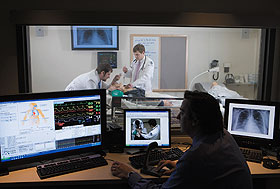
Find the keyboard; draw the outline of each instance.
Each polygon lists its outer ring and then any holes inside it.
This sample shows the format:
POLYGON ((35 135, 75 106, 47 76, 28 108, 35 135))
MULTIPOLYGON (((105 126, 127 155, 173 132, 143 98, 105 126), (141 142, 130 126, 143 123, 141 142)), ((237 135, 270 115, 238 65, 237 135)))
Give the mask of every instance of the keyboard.
POLYGON ((72 159, 59 161, 46 164, 38 165, 37 168, 37 172, 40 178, 43 179, 51 177, 69 173, 78 171, 92 168, 102 166, 108 165, 107 161, 104 158, 104 157, 99 154, 93 154, 95 155, 84 156, 86 157, 74 158, 72 159))
MULTIPOLYGON (((176 147, 177 148, 172 148, 168 150, 162 150, 164 151, 158 150, 154 150, 150 152, 149 159, 148 158, 149 165, 156 165, 162 160, 170 160, 172 161, 177 160, 182 156, 184 152, 178 148, 176 147)), ((139 169, 143 167, 146 154, 146 153, 142 154, 141 154, 129 157, 129 160, 131 164, 134 168, 139 169)))
POLYGON ((263 159, 262 151, 260 150, 248 148, 240 147, 240 149, 242 153, 247 161, 253 161, 251 162, 261 163, 263 159))

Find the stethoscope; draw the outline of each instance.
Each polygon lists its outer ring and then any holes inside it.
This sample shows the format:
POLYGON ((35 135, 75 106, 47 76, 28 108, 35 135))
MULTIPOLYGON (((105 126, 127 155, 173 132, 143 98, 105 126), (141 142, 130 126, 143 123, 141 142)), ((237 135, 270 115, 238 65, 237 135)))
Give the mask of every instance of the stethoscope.
MULTIPOLYGON (((145 54, 144 61, 144 62, 139 70, 140 72, 140 69, 143 70, 146 62, 146 56, 145 54)), ((135 58, 133 62, 136 63, 137 61, 135 58)))
MULTIPOLYGON (((138 75, 139 73, 139 71, 142 70, 143 72, 146 61, 146 55, 145 55, 144 59, 145 57, 144 62, 145 63, 143 63, 141 68, 138 70, 138 75)), ((136 63, 138 61, 135 59, 134 58, 133 63, 136 63)), ((125 75, 123 78, 123 81, 125 81, 125 75)), ((132 68, 132 65, 129 66, 132 68)))

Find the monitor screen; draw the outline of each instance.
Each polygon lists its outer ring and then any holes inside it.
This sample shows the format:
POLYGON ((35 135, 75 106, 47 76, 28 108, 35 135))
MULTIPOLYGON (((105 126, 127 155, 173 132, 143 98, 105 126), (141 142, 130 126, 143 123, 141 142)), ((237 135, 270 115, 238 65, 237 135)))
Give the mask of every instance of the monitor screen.
POLYGON ((73 152, 80 149, 90 149, 102 146, 102 127, 105 123, 106 119, 104 111, 105 90, 87 90, 83 91, 75 91, 29 94, 13 96, 6 96, 0 103, 0 130, 1 152, 1 162, 9 162, 52 154, 58 154, 61 152, 73 152))
POLYGON ((112 68, 117 68, 117 52, 98 52, 97 55, 98 65, 102 63, 108 63, 110 64, 112 68))
POLYGON ((278 123, 278 103, 269 102, 257 101, 234 99, 227 99, 225 108, 225 124, 229 132, 234 136, 240 137, 238 140, 246 139, 250 139, 254 142, 255 141, 273 141, 276 133, 279 128, 278 123))
POLYGON ((124 109, 125 143, 125 147, 146 147, 152 142, 156 141, 159 147, 170 147, 170 109, 124 109))
POLYGON ((97 49, 110 50, 108 49, 114 50, 118 50, 119 48, 118 42, 119 42, 118 38, 119 38, 118 30, 118 26, 72 26, 71 32, 72 34, 72 50, 84 50, 97 49))

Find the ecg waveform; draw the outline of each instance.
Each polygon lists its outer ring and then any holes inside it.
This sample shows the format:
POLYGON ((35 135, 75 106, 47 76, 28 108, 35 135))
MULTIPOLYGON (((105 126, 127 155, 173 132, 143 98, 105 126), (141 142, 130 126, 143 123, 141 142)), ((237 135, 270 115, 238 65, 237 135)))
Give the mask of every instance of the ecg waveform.
POLYGON ((65 102, 61 104, 55 104, 54 106, 55 128, 57 130, 61 129, 62 127, 80 125, 88 126, 89 125, 95 125, 100 124, 100 101, 98 100, 88 100, 84 101, 66 102, 65 102))

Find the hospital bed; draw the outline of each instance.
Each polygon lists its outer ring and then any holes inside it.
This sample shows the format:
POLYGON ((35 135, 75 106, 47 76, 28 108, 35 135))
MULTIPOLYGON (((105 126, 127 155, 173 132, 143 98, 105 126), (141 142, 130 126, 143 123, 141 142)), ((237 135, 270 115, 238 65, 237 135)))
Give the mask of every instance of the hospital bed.
POLYGON ((179 112, 183 99, 184 98, 180 98, 166 94, 154 92, 149 92, 151 93, 146 93, 146 97, 126 97, 128 96, 120 97, 113 97, 109 94, 107 94, 107 108, 108 106, 107 115, 115 122, 123 122, 123 109, 161 109, 159 108, 166 109, 170 109, 171 111, 171 124, 173 129, 176 128, 180 128, 179 122, 176 118, 179 112))
POLYGON ((209 82, 201 82, 199 83, 195 83, 194 86, 193 90, 196 90, 202 92, 206 92, 213 96, 214 97, 221 103, 224 108, 225 105, 225 99, 248 99, 246 98, 245 98, 235 91, 229 89, 223 84, 218 84, 213 86, 213 83, 209 82))
POLYGON ((205 92, 211 95, 219 101, 220 109, 220 110, 222 113, 223 116, 224 114, 225 100, 228 99, 249 99, 240 95, 240 94, 235 91, 229 89, 223 84, 217 84, 213 86, 213 83, 209 82, 202 82, 198 83, 195 83, 193 89, 191 90, 196 90, 201 92, 205 92))

